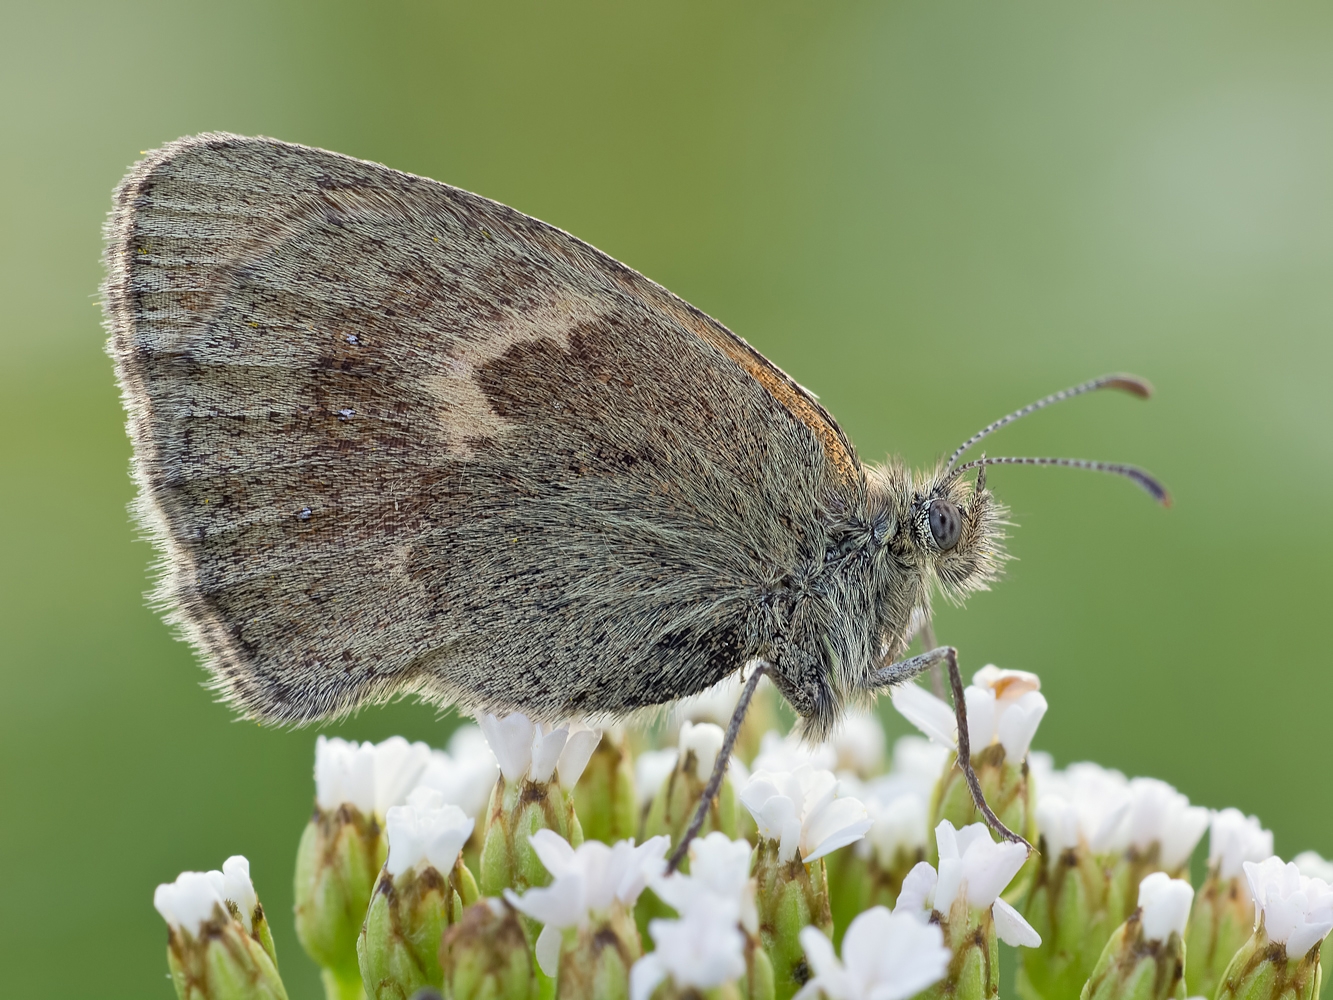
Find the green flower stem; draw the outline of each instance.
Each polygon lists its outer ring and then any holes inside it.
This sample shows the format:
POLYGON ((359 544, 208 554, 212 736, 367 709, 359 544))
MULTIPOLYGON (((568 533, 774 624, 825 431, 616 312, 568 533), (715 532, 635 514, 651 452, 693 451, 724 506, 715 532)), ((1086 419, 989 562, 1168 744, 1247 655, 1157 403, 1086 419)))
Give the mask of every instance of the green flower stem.
POLYGON ((1207 877, 1196 895, 1186 933, 1187 956, 1186 983, 1188 995, 1213 997, 1230 960, 1252 935, 1254 915, 1254 904, 1243 877, 1222 880, 1214 870, 1207 877))
POLYGON ((368 908, 377 875, 387 855, 387 846, 375 817, 367 817, 346 804, 335 811, 317 811, 304 830, 298 849, 295 879, 295 920, 298 937, 307 953, 325 971, 324 980, 328 1000, 350 1000, 361 995, 361 980, 356 951, 359 933, 368 908))
POLYGON ((516 911, 497 900, 482 900, 464 909, 460 918, 445 932, 440 949, 440 959, 447 987, 445 994, 453 1000, 536 1000, 538 993, 535 964, 516 911))
POLYGON ((960 894, 947 914, 933 913, 930 920, 939 924, 944 936, 944 944, 954 953, 943 979, 919 995, 922 1000, 995 1000, 999 995, 999 975, 998 948, 991 909, 975 910, 968 906, 965 895, 960 894))
POLYGON ((806 925, 813 925, 831 937, 833 924, 826 868, 823 858, 806 865, 797 856, 786 862, 779 860, 779 842, 764 838, 756 851, 755 871, 761 940, 771 963, 775 998, 785 1000, 794 995, 809 977, 804 951, 799 942, 799 933, 806 925))
POLYGON ((1288 957, 1285 947, 1270 940, 1261 919, 1260 926, 1236 953, 1222 974, 1216 994, 1216 1000, 1315 1000, 1320 991, 1322 974, 1319 948, 1313 948, 1304 956, 1288 957))
POLYGON ((574 791, 575 812, 580 818, 585 839, 598 840, 610 844, 635 836, 638 824, 633 765, 628 742, 623 731, 611 730, 603 735, 574 791))
POLYGON ((1037 868, 1025 906, 1025 917, 1042 938, 1041 946, 1020 950, 1022 964, 1017 972, 1016 989, 1027 1000, 1064 1000, 1077 996, 1095 969, 1103 949, 1115 929, 1112 914, 1122 911, 1119 896, 1112 898, 1112 884, 1109 874, 1110 862, 1095 857, 1083 846, 1065 851, 1056 857, 1048 857, 1045 842, 1040 845, 1043 863, 1037 868))
POLYGON ((393 877, 382 871, 358 941, 358 959, 366 993, 373 1000, 399 1000, 424 987, 443 988, 444 976, 439 957, 442 934, 462 917, 463 908, 478 900, 476 881, 459 858, 447 878, 433 867, 393 877))
POLYGON ((1147 940, 1143 935, 1138 909, 1115 930, 1106 945, 1091 976, 1081 992, 1081 1000, 1185 1000, 1185 946, 1179 934, 1173 933, 1164 941, 1147 940))
POLYGON ((203 924, 197 937, 174 929, 169 934, 167 956, 169 969, 179 1000, 287 1000, 287 993, 270 954, 261 943, 245 931, 244 925, 219 909, 215 919, 203 924))

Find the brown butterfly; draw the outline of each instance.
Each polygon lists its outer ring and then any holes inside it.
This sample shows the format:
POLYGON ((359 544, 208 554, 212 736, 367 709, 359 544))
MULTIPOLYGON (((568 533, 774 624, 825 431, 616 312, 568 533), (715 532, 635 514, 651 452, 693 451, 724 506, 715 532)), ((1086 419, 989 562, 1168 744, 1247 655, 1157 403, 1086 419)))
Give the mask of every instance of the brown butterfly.
MULTIPOLYGON (((955 654, 947 647, 895 664, 928 614, 934 590, 956 600, 994 580, 1001 567, 1004 509, 984 486, 987 463, 1067 464, 1128 475, 1163 502, 1166 490, 1135 468, 1073 460, 986 458, 915 473, 898 464, 866 466, 817 400, 728 329, 653 282, 560 230, 461 189, 321 150, 260 138, 210 134, 182 139, 146 156, 120 184, 107 230, 105 308, 135 451, 136 513, 163 556, 156 600, 201 656, 221 697, 252 719, 306 723, 405 693, 472 711, 522 711, 538 719, 617 718, 701 691, 755 662, 731 737, 760 673, 766 672, 816 740, 827 734, 848 706, 943 661, 963 710, 955 654)), ((997 422, 968 442, 1056 400, 1107 386, 1147 395, 1145 382, 1113 375, 1057 394, 997 422)), ((967 769, 966 725, 959 724, 960 758, 967 769)))

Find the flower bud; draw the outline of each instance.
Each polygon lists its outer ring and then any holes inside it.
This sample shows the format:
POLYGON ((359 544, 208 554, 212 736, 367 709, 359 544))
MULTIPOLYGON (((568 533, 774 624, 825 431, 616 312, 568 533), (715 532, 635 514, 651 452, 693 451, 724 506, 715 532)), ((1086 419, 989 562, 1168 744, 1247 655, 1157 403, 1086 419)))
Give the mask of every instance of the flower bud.
POLYGON ((824 856, 863 837, 872 824, 864 805, 854 798, 838 796, 838 782, 832 773, 803 764, 791 773, 755 772, 743 790, 741 800, 757 822, 759 834, 755 871, 761 938, 773 967, 776 997, 791 997, 804 981, 805 958, 799 935, 804 926, 815 926, 831 938, 833 922, 824 856))
POLYGON ((374 1000, 398 1000, 423 987, 443 987, 443 975, 438 956, 443 932, 462 915, 463 908, 479 898, 475 882, 459 853, 471 834, 473 823, 457 806, 444 803, 440 792, 420 787, 410 795, 407 805, 389 809, 386 824, 390 853, 378 881, 358 939, 357 952, 366 993, 374 1000))
POLYGON ((637 847, 631 839, 611 845, 589 840, 576 849, 547 829, 534 833, 532 847, 554 879, 548 887, 530 889, 521 896, 508 889, 505 898, 517 909, 544 926, 534 948, 539 966, 546 975, 557 979, 557 997, 567 1000, 595 997, 618 998, 628 996, 630 967, 643 953, 633 907, 649 880, 665 868, 664 856, 669 844, 665 837, 654 838, 637 847))
POLYGON ((993 841, 986 825, 977 823, 956 831, 946 819, 935 830, 940 866, 938 872, 926 861, 917 865, 905 879, 893 914, 905 913, 939 925, 952 956, 945 977, 922 996, 958 1000, 993 1000, 998 994, 998 938, 1013 946, 1038 947, 1042 941, 1025 919, 1000 897, 1026 860, 1027 851, 1021 844, 993 841))
POLYGON ((1245 862, 1260 862, 1272 855, 1273 834, 1262 828, 1257 818, 1245 816, 1236 809, 1225 809, 1211 816, 1208 873, 1196 897, 1185 938, 1187 948, 1186 989, 1190 996, 1213 996, 1222 974, 1233 956, 1251 935, 1254 922, 1254 903, 1242 869, 1245 862))
POLYGON ((154 895, 154 906, 169 924, 168 964, 179 1000, 286 1000, 287 993, 278 973, 271 934, 249 877, 248 860, 236 855, 225 862, 222 871, 182 873, 174 883, 159 885, 154 895))
MULTIPOLYGON (((1313 878, 1318 878, 1333 886, 1333 862, 1327 860, 1313 850, 1307 850, 1297 855, 1293 860, 1301 874, 1313 878)), ((1321 948, 1321 967, 1333 960, 1333 937, 1325 938, 1321 948)), ((1322 993, 1324 1000, 1333 997, 1333 990, 1328 984, 1333 981, 1333 976, 1323 982, 1322 993)))
POLYGON ((386 810, 403 802, 429 762, 431 749, 423 743, 410 743, 401 737, 392 737, 379 744, 358 743, 320 736, 316 742, 316 809, 303 834, 298 850, 295 880, 295 915, 298 938, 309 955, 321 968, 327 994, 351 999, 363 995, 357 957, 357 941, 378 872, 388 851, 381 830, 386 810))
POLYGON ((535 724, 519 712, 501 719, 489 714, 478 720, 499 763, 501 774, 493 795, 481 854, 480 889, 487 896, 500 896, 506 888, 520 890, 548 884, 548 872, 529 844, 531 836, 539 830, 550 830, 577 846, 584 840, 571 792, 580 778, 600 738, 600 731, 569 724, 549 731, 540 723, 535 724))
POLYGON ((1185 1000, 1184 968, 1185 962, 1184 930, 1188 919, 1193 892, 1187 881, 1169 878, 1165 873, 1155 872, 1143 879, 1138 892, 1138 908, 1114 931, 1081 994, 1081 1000, 1185 1000))
POLYGON ((1221 977, 1215 1000, 1313 1000, 1318 997, 1321 983, 1320 946, 1333 928, 1333 889, 1321 879, 1302 875, 1296 864, 1283 864, 1279 858, 1273 856, 1259 864, 1245 861, 1243 868, 1255 905, 1255 925, 1253 934, 1234 956, 1221 977))
POLYGON ((465 909, 460 917, 445 933, 439 954, 450 1000, 535 1000, 538 994, 531 952, 517 912, 499 899, 485 898, 465 909))
MULTIPOLYGON (((967 709, 971 762, 987 801, 1005 826, 1035 840, 1035 790, 1025 761, 1034 735, 1048 707, 1040 691, 1040 679, 1033 673, 1005 670, 989 665, 977 672, 964 694, 967 709)), ((895 708, 930 738, 957 750, 957 728, 954 708, 917 685, 899 685, 892 693, 895 708)), ((958 830, 981 820, 961 768, 949 767, 944 773, 932 799, 932 824, 946 819, 958 830)))
POLYGON ((304 949, 321 968, 328 996, 352 999, 362 995, 361 978, 356 951, 359 932, 368 908, 377 873, 383 862, 385 849, 378 821, 348 804, 331 811, 317 810, 302 835, 297 856, 295 880, 295 919, 297 935, 304 949))
POLYGON ((1112 916, 1123 911, 1120 902, 1112 899, 1106 864, 1093 852, 1082 829, 1083 813, 1061 795, 1043 792, 1036 807, 1041 858, 1026 899, 1024 915, 1042 940, 1039 946, 1023 950, 1018 975, 1019 990, 1025 997, 1062 998, 1076 996, 1095 968, 1103 948, 1116 926, 1112 916))
MULTIPOLYGON (((695 724, 687 721, 681 725, 678 750, 673 767, 654 795, 644 826, 645 836, 667 835, 675 845, 694 816, 722 746, 724 734, 720 727, 709 723, 695 724)), ((735 795, 730 777, 725 777, 717 797, 711 803, 700 834, 717 830, 732 838, 736 835, 736 814, 735 795)))
POLYGON ((618 727, 606 733, 594 751, 574 791, 575 811, 579 818, 585 838, 609 844, 635 836, 638 825, 638 814, 634 776, 634 765, 624 728, 618 727))

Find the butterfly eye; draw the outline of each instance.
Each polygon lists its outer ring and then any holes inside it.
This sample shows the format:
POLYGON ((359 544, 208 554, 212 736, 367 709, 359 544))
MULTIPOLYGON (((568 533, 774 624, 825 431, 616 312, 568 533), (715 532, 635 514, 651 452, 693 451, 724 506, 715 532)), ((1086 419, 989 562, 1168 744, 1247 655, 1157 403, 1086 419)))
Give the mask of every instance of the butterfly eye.
POLYGON ((946 551, 956 547, 961 533, 961 517, 957 506, 949 500, 937 499, 931 502, 929 510, 929 521, 931 532, 935 542, 940 549, 946 551))

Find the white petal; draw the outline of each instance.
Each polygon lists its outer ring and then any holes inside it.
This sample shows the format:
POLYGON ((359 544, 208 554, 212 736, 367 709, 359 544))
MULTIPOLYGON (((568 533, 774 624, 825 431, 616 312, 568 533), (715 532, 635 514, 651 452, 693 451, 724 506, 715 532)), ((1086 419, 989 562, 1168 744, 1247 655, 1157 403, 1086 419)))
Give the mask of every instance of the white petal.
POLYGON ((841 964, 837 959, 833 944, 825 934, 814 926, 807 925, 799 932, 799 942, 806 956, 808 964, 814 975, 818 977, 831 977, 841 972, 841 964))
POLYGON ((224 898, 236 904, 241 916, 241 920, 248 932, 253 931, 252 922, 253 914, 258 904, 258 899, 251 880, 248 859, 243 856, 237 855, 228 858, 222 866, 224 898))
POLYGON ((632 967, 630 973, 630 1000, 650 1000, 657 987, 667 978, 667 971, 656 952, 644 955, 632 967))
POLYGON ((1243 862, 1259 862, 1273 855, 1273 833, 1264 829, 1256 816, 1246 816, 1237 809, 1228 808, 1213 813, 1210 819, 1209 846, 1209 863, 1217 868, 1220 877, 1227 880, 1241 876, 1243 862))
POLYGON ((696 764, 696 774, 705 781, 711 773, 725 738, 725 734, 721 727, 710 723, 692 723, 687 721, 682 723, 678 741, 679 750, 683 760, 693 753, 696 764))
POLYGON ((516 909, 537 921, 557 929, 576 926, 586 913, 583 876, 572 872, 547 887, 530 888, 520 896, 511 889, 505 889, 505 899, 516 909))
POLYGON ((486 738, 504 776, 508 782, 516 782, 525 777, 531 764, 531 748, 533 736, 533 728, 529 719, 522 713, 513 713, 501 719, 489 714, 479 716, 477 721, 486 738))
POLYGON ((556 878, 575 868, 576 851, 565 839, 550 829, 543 828, 534 832, 529 838, 529 843, 546 869, 556 878))
POLYGON ((663 783, 674 770, 679 750, 673 747, 655 751, 645 751, 639 754, 635 760, 635 788, 640 807, 648 806, 663 783))
POLYGON ((1002 707, 996 727, 998 739, 1004 747, 1007 759, 1016 763, 1026 757, 1032 741, 1048 706, 1045 698, 1039 691, 1029 691, 1011 704, 1002 707))
POLYGON ((890 689, 894 708, 933 742, 951 748, 957 748, 957 728, 955 714, 951 706, 914 683, 906 683, 890 689))
POLYGON ((543 928, 536 942, 534 950, 539 967, 548 976, 553 978, 557 976, 559 959, 563 937, 562 932, 549 924, 543 928))
POLYGON ((1183 936, 1189 915, 1194 892, 1189 883, 1179 879, 1172 879, 1163 872, 1155 872, 1144 878, 1140 883, 1138 895, 1138 905, 1141 910, 1142 931, 1146 940, 1165 941, 1174 933, 1183 936))
POLYGON ((902 912, 917 918, 924 920, 934 905, 938 876, 936 869, 927 862, 922 861, 916 864, 905 877, 894 910, 894 914, 902 912))
POLYGON ((853 798, 836 798, 806 820, 803 831, 804 851, 802 857, 804 862, 809 863, 837 849, 861 839, 873 824, 865 805, 853 798))
POLYGON ((952 957, 950 951, 944 947, 941 929, 906 914, 890 913, 883 907, 874 907, 857 916, 851 923, 843 940, 843 962, 855 993, 848 991, 850 995, 868 1000, 906 1000, 943 978, 952 957))
POLYGON ((969 739, 972 754, 976 754, 995 741, 997 733, 997 724, 999 712, 995 695, 991 690, 970 685, 964 692, 964 698, 967 710, 969 739))
POLYGON ((577 783, 602 737, 602 731, 598 729, 577 728, 571 732, 559 759, 557 766, 560 784, 567 789, 573 788, 577 783))
POLYGON ((410 743, 402 736, 392 736, 374 747, 375 812, 382 818, 390 807, 402 805, 430 760, 432 751, 428 745, 422 742, 410 743))
POLYGON ((539 783, 550 782, 569 736, 569 731, 567 727, 558 728, 548 733, 541 724, 535 727, 532 742, 532 756, 528 774, 532 781, 539 783))
POLYGON ((1008 903, 998 897, 992 906, 992 913, 997 937, 1009 946, 1035 948, 1041 945, 1041 937, 1031 925, 1008 903))
POLYGON ((1317 878, 1327 883, 1333 882, 1333 861, 1326 860, 1314 850, 1308 850, 1297 855, 1292 861, 1298 868, 1302 875, 1312 878, 1317 878))
POLYGON ((217 906, 225 913, 225 903, 219 892, 218 884, 221 880, 210 877, 210 873, 192 872, 182 872, 174 882, 159 885, 154 894, 154 906, 170 926, 195 935, 201 925, 214 917, 217 906))

